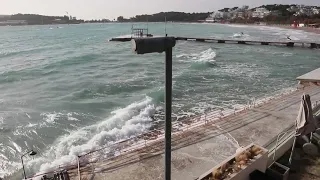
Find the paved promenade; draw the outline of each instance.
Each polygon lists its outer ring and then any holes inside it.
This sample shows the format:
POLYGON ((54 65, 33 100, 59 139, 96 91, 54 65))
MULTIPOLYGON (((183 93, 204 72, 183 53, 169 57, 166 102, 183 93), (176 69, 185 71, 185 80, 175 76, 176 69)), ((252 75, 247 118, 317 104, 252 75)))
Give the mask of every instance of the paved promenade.
MULTIPOLYGON (((245 146, 253 142, 263 146, 280 133, 293 125, 297 115, 300 104, 300 98, 303 93, 310 94, 312 102, 320 100, 320 86, 310 86, 303 89, 298 90, 288 95, 284 95, 279 98, 271 100, 256 107, 218 119, 210 120, 210 115, 208 113, 207 122, 194 128, 190 128, 172 136, 173 153, 172 151, 172 179, 181 180, 191 180, 196 178, 223 160, 228 156, 234 154, 238 146, 237 141, 241 146, 245 146)), ((112 180, 116 179, 127 180, 149 180, 164 179, 164 144, 163 140, 157 140, 144 147, 125 153, 115 158, 107 160, 102 160, 96 163, 87 165, 86 167, 81 168, 81 179, 112 180)), ((78 179, 76 171, 70 171, 74 179, 78 179)))

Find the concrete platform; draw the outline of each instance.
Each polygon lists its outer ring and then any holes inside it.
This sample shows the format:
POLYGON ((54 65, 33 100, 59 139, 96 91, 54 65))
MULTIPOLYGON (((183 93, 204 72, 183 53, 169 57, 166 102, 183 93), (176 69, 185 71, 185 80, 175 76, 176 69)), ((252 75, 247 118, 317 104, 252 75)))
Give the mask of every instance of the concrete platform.
POLYGON ((297 80, 303 83, 304 82, 310 82, 319 83, 320 81, 320 68, 316 69, 312 71, 301 76, 297 77, 297 80))
MULTIPOLYGON (((272 100, 267 103, 244 112, 229 116, 220 120, 209 122, 205 125, 200 126, 196 128, 187 130, 180 134, 172 136, 172 144, 173 148, 172 157, 172 179, 177 180, 193 180, 216 165, 227 157, 235 153, 237 148, 237 144, 232 137, 243 147, 253 142, 266 147, 270 145, 270 141, 276 137, 279 133, 284 131, 291 127, 294 123, 299 110, 301 94, 305 93, 310 94, 312 102, 320 100, 320 86, 309 86, 277 99, 272 100)), ((81 168, 81 179, 112 180, 116 179, 127 180, 151 180, 164 179, 164 158, 163 154, 164 148, 164 142, 160 141, 148 145, 141 149, 124 154, 113 159, 99 161, 81 168)), ((76 170, 69 172, 74 175, 72 179, 78 179, 76 170)))

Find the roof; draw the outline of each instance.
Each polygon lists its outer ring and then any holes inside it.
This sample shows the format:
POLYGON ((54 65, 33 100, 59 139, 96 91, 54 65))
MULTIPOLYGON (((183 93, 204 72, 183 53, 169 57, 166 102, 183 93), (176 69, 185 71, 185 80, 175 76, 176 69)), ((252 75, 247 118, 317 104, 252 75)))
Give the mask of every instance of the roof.
POLYGON ((312 71, 301 76, 297 77, 297 80, 301 81, 314 82, 320 82, 320 68, 317 69, 312 71))

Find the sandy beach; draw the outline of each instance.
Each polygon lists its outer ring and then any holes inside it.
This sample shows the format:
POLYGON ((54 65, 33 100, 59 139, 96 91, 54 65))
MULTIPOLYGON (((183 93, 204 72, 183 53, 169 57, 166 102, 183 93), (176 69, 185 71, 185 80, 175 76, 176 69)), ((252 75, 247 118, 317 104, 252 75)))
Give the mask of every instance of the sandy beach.
POLYGON ((303 27, 295 27, 288 25, 268 25, 274 27, 278 27, 288 29, 302 30, 306 32, 317 33, 315 34, 320 34, 320 28, 303 27))

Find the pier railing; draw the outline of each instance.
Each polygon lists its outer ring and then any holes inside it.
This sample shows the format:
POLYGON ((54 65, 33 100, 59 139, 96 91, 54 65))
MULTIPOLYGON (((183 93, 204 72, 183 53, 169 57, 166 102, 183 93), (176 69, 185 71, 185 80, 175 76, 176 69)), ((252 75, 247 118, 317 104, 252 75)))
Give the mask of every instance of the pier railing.
MULTIPOLYGON (((155 155, 163 153, 164 131, 164 125, 160 125, 157 129, 151 130, 147 132, 110 144, 98 149, 89 152, 78 157, 78 164, 62 164, 59 166, 55 167, 54 166, 50 172, 39 173, 33 176, 34 177, 52 174, 63 169, 69 170, 70 176, 79 176, 89 174, 98 173, 102 171, 111 171, 121 167, 121 166, 136 162, 150 156, 145 156, 143 155, 149 147, 150 153, 155 155), (132 153, 139 154, 141 155, 138 157, 132 157, 132 153), (105 166, 109 167, 105 169, 100 168, 105 166)), ((239 105, 234 107, 234 109, 227 108, 222 108, 218 110, 208 110, 203 114, 181 119, 172 123, 173 132, 172 133, 173 138, 181 136, 181 140, 183 141, 185 133, 191 131, 195 132, 199 129, 207 125, 209 126, 213 124, 221 121, 231 116, 235 116, 240 114, 247 113, 249 109, 263 106, 266 108, 275 108, 269 103, 275 100, 280 101, 286 99, 289 95, 293 95, 298 93, 300 89, 296 89, 289 92, 285 92, 278 95, 257 100, 253 99, 245 105, 239 105)), ((224 129, 228 129, 227 124, 227 123, 220 125, 220 133, 225 134, 224 129)), ((319 100, 313 100, 313 106, 319 106, 319 100)), ((172 144, 179 144, 173 141, 172 144)), ((178 137, 176 140, 180 142, 178 137)))

